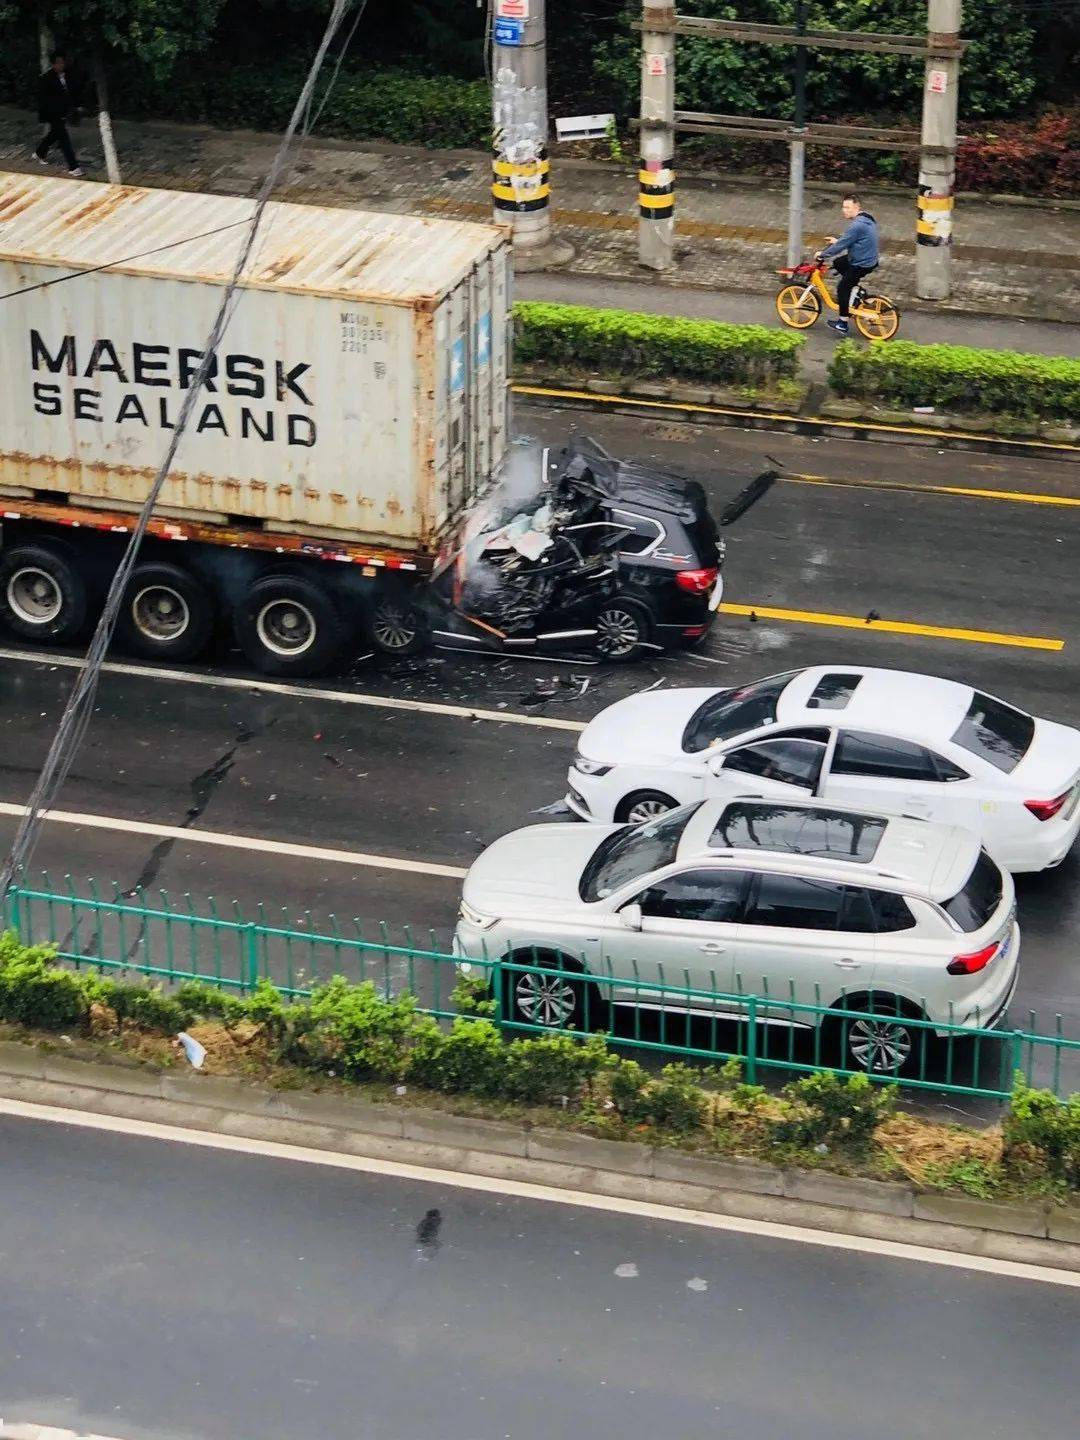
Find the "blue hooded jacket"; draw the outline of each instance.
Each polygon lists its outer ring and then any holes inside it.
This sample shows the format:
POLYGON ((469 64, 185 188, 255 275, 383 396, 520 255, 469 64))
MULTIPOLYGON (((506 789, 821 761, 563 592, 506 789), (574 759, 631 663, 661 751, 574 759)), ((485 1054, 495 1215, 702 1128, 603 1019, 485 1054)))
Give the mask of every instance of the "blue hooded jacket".
POLYGON ((826 260, 846 251, 850 264, 866 270, 879 264, 878 226, 874 218, 870 213, 860 211, 851 222, 847 230, 832 244, 819 253, 826 260))

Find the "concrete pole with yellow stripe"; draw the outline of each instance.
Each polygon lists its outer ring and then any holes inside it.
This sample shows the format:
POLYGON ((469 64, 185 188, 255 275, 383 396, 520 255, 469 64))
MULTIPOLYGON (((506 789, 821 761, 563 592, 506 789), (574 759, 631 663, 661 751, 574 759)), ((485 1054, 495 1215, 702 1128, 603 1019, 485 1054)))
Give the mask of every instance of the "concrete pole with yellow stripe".
POLYGON ((928 45, 923 103, 920 164, 917 201, 916 268, 916 294, 923 299, 945 299, 951 294, 951 274, 959 69, 960 50, 957 45, 961 22, 961 0, 928 0, 928 45))
POLYGON ((670 26, 675 21, 675 8, 671 0, 644 0, 642 33, 639 198, 639 262, 658 271, 670 268, 674 262, 674 219, 675 197, 674 153, 674 99, 675 35, 671 31, 655 28, 658 23, 670 26))
POLYGON ((493 127, 495 146, 492 191, 495 220, 512 225, 515 253, 543 251, 552 245, 546 75, 546 37, 545 0, 495 0, 493 40, 493 127))

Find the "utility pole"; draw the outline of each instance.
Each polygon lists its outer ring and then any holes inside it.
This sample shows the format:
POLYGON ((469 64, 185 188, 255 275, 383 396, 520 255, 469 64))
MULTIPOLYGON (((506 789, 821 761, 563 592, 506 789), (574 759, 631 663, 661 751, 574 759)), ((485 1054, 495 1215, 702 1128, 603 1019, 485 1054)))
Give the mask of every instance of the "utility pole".
MULTIPOLYGON (((788 232, 787 263, 789 267, 797 265, 802 260, 805 162, 805 142, 801 139, 793 139, 790 143, 788 232)), ((804 135, 806 127, 806 84, 807 50, 805 45, 797 44, 795 50, 795 105, 793 126, 797 135, 804 135)), ((806 30, 807 8, 806 0, 797 0, 795 20, 796 35, 804 35, 806 30)))
POLYGON ((548 154, 548 129, 545 0, 495 0, 493 26, 493 126, 495 149, 492 191, 495 220, 512 225, 516 264, 544 264, 565 256, 554 255, 550 207, 550 162, 548 154))
POLYGON ((916 294, 923 299, 945 299, 951 292, 952 227, 957 129, 959 62, 962 49, 958 42, 961 19, 961 0, 928 0, 928 43, 925 75, 917 204, 918 208, 916 243, 916 294))
POLYGON ((644 0, 642 31, 639 198, 639 262, 657 271, 669 268, 674 264, 674 133, 675 9, 672 0, 644 0))

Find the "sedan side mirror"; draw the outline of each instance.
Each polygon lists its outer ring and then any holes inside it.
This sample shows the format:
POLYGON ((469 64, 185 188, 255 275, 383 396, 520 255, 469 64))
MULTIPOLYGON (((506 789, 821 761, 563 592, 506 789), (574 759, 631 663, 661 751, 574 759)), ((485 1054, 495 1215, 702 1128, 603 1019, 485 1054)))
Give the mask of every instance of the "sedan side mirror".
POLYGON ((622 921, 627 928, 636 931, 642 930, 643 914, 641 905, 635 902, 621 907, 619 914, 622 921))

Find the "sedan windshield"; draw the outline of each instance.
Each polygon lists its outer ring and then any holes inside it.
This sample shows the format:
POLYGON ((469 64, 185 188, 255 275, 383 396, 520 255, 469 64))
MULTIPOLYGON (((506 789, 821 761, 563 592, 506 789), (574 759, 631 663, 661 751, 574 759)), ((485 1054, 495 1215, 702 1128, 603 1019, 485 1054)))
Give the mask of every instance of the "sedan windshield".
POLYGON ((716 743, 772 723, 776 720, 779 697, 790 681, 801 672, 795 671, 770 677, 739 688, 721 691, 706 701, 692 716, 684 732, 682 744, 684 752, 694 753, 702 751, 716 743))
POLYGON ((1031 716, 988 695, 975 691, 964 719, 952 738, 955 743, 1006 773, 1013 771, 1026 754, 1034 735, 1035 723, 1031 716))
POLYGON ((680 840, 687 824, 699 808, 701 802, 677 808, 645 824, 627 826, 606 838, 592 855, 581 877, 579 892, 582 900, 590 902, 605 898, 627 884, 672 862, 675 858, 680 840))

